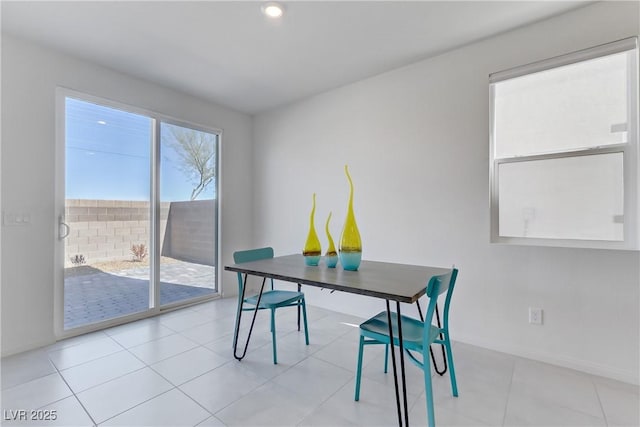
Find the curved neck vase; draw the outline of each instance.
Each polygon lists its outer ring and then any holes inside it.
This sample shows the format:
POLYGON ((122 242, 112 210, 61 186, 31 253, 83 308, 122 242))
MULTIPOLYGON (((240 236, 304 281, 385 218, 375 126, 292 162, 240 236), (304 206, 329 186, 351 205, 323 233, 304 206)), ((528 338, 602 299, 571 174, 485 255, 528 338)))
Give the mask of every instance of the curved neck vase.
POLYGON ((325 262, 328 268, 335 268, 337 264, 338 260, 338 255, 335 246, 334 241, 330 233, 329 226, 330 220, 332 215, 331 211, 326 221, 325 230, 327 235, 329 246, 325 254, 325 262))
POLYGON ((350 194, 347 214, 342 233, 339 250, 339 258, 344 270, 356 271, 360 267, 362 252, 362 247, 360 235, 356 222, 353 207, 353 201, 354 189, 352 180, 348 170, 348 166, 345 164, 345 171, 350 187, 350 194))
POLYGON ((321 245, 319 239, 315 230, 314 221, 314 217, 316 205, 315 201, 316 197, 315 192, 313 195, 313 203, 309 221, 309 230, 306 242, 303 251, 304 258, 305 260, 305 264, 311 266, 317 266, 319 262, 321 255, 321 245))

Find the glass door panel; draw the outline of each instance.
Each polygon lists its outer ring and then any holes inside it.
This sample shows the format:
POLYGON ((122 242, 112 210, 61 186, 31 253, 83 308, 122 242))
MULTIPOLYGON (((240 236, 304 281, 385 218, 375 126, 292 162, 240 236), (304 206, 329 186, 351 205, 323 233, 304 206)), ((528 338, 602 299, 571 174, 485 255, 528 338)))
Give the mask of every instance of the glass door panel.
POLYGON ((150 256, 148 252, 150 245, 150 176, 152 133, 153 119, 144 116, 67 97, 65 101, 65 223, 68 227, 68 234, 64 241, 65 256, 64 273, 64 330, 76 328, 135 313, 147 311, 150 307, 150 256))
POLYGON ((160 305, 167 305, 212 295, 217 291, 216 280, 217 236, 217 163, 218 135, 174 124, 163 122, 160 125, 161 144, 160 151, 160 243, 160 305))

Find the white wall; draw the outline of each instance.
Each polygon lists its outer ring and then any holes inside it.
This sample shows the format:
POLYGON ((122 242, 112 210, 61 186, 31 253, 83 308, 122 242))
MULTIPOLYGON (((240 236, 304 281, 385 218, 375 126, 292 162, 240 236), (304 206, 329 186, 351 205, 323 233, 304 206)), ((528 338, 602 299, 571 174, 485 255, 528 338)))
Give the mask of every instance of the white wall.
MULTIPOLYGON (((460 267, 460 275, 451 309, 453 339, 637 383, 639 374, 640 257, 638 252, 493 245, 489 243, 489 206, 488 77, 490 73, 640 33, 638 2, 602 2, 486 40, 256 117, 254 121, 255 217, 256 244, 271 244, 279 254, 300 252, 305 240, 312 193, 317 192, 316 226, 320 235, 329 210, 334 212, 332 231, 337 242, 346 212, 348 186, 342 168, 348 162, 355 184, 355 210, 362 237, 364 259, 460 267), (544 326, 528 325, 528 307, 544 308, 544 326)), ((365 316, 383 309, 382 301, 336 293, 330 294, 306 287, 308 303, 365 316)))
MULTIPOLYGON (((61 274, 54 267, 54 250, 57 214, 54 201, 55 151, 55 86, 61 86, 171 116, 180 119, 223 130, 221 166, 221 199, 222 235, 221 250, 223 263, 231 262, 233 249, 250 246, 252 239, 252 183, 251 169, 247 164, 251 159, 252 141, 250 117, 156 85, 137 79, 4 35, 2 42, 2 209, 8 211, 31 213, 31 225, 22 227, 2 227, 2 354, 7 355, 54 341, 54 274, 61 274)), ((236 292, 235 276, 225 273, 223 277, 229 291, 236 292)))

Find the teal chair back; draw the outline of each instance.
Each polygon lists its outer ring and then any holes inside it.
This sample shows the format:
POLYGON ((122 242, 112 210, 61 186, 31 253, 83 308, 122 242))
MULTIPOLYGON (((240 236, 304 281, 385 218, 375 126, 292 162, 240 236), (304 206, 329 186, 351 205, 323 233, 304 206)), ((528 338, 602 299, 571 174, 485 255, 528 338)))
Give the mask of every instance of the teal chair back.
MULTIPOLYGON (((449 320, 449 308, 458 272, 454 266, 451 271, 445 274, 432 277, 428 283, 426 290, 426 294, 429 299, 429 303, 424 321, 425 325, 431 325, 435 311, 439 296, 446 292, 443 314, 443 321, 441 329, 448 332, 449 320)), ((428 334, 434 329, 426 327, 424 329, 424 342, 432 343, 435 337, 430 337, 428 334)))
POLYGON ((253 249, 249 250, 239 251, 234 252, 233 257, 236 264, 254 261, 265 259, 274 258, 274 251, 272 247, 265 247, 263 248, 253 249))
MULTIPOLYGON (((239 251, 234 252, 233 257, 236 264, 262 260, 265 259, 269 259, 274 257, 274 251, 272 247, 264 247, 262 248, 239 251)), ((239 290, 238 288, 239 296, 242 292, 243 284, 242 274, 238 272, 237 274, 239 290)), ((271 279, 271 289, 274 289, 273 279, 271 279)))

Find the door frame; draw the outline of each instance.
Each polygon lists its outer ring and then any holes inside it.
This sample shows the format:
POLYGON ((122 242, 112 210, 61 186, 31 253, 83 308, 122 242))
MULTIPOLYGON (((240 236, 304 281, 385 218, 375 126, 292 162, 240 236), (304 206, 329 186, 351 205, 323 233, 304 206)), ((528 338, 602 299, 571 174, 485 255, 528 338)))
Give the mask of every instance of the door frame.
POLYGON ((55 172, 54 191, 54 261, 54 334, 57 340, 71 337, 150 317, 210 300, 220 298, 222 294, 220 277, 221 253, 221 190, 222 185, 221 172, 221 160, 223 130, 178 119, 152 111, 64 87, 58 86, 55 92, 55 143, 54 168, 55 172), (64 239, 60 238, 61 228, 59 217, 64 218, 65 206, 66 136, 65 121, 66 117, 65 102, 68 97, 135 114, 144 115, 152 120, 150 195, 150 254, 149 299, 152 306, 148 310, 66 330, 64 328, 64 268, 65 254, 64 239), (159 185, 160 159, 160 126, 162 122, 185 127, 217 135, 216 160, 216 240, 215 244, 216 250, 215 291, 213 295, 205 296, 161 306, 159 281, 160 263, 159 220, 160 208, 159 185))

